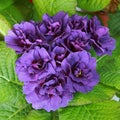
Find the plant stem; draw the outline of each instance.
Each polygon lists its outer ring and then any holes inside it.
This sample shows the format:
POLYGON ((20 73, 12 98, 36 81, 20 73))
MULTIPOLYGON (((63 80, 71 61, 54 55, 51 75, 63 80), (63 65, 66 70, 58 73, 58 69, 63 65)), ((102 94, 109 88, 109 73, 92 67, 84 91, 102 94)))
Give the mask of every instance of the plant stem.
POLYGON ((59 120, 59 115, 58 111, 51 111, 51 120, 59 120))

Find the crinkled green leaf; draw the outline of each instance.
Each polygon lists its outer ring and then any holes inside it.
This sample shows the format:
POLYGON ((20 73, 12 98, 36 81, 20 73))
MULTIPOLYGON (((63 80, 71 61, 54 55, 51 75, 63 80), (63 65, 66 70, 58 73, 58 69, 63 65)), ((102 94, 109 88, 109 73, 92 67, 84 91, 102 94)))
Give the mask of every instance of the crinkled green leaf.
POLYGON ((81 93, 77 93, 75 94, 73 100, 68 104, 71 106, 75 105, 76 106, 87 104, 94 103, 107 100, 112 98, 113 96, 117 91, 114 89, 110 87, 106 86, 103 85, 99 83, 98 85, 94 87, 93 91, 90 92, 85 94, 81 93))
POLYGON ((43 120, 51 120, 51 114, 46 112, 47 111, 42 110, 38 111, 39 110, 32 110, 32 108, 28 105, 23 105, 25 104, 20 105, 10 104, 2 104, 4 105, 0 105, 0 120, 40 120, 38 119, 43 120))
POLYGON ((114 36, 118 36, 119 38, 120 34, 120 21, 119 23, 120 19, 120 10, 119 10, 113 14, 110 14, 109 17, 110 19, 108 23, 109 23, 109 27, 112 35, 114 36))
POLYGON ((109 4, 111 0, 77 0, 78 4, 77 2, 78 7, 82 9, 83 10, 93 12, 98 11, 103 9, 109 4))
POLYGON ((17 56, 14 51, 9 48, 6 47, 4 43, 0 42, 0 120, 39 120, 37 119, 45 120, 49 120, 50 113, 48 113, 42 110, 41 111, 37 111, 33 110, 29 104, 27 104, 24 96, 22 92, 22 83, 18 81, 17 77, 14 70, 15 66, 15 63, 17 56))
POLYGON ((32 18, 34 21, 38 21, 39 20, 39 16, 37 11, 34 7, 32 18))
MULTIPOLYGON (((23 16, 17 7, 13 5, 9 6, 9 7, 2 11, 1 12, 2 16, 3 14, 5 18, 13 25, 16 23, 18 23, 24 20, 24 17, 23 16)), ((22 9, 22 8, 21 7, 21 9, 22 9)))
POLYGON ((77 5, 76 0, 33 0, 33 2, 35 6, 39 16, 41 18, 43 14, 48 13, 49 15, 53 15, 60 11, 64 11, 70 13, 68 14, 73 14, 77 11, 75 10, 76 6, 76 3, 77 5))
MULTIPOLYGON (((33 15, 33 7, 34 7, 32 3, 29 2, 29 0, 17 0, 14 4, 14 5, 20 13, 21 13, 24 18, 24 20, 28 21, 31 20, 31 19, 33 15)), ((21 19, 21 21, 22 21, 22 20, 21 19)))
POLYGON ((4 36, 5 35, 6 35, 8 30, 11 28, 10 24, 3 15, 0 14, 0 34, 4 36))
POLYGON ((12 4, 13 4, 14 0, 0 0, 0 11, 6 8, 12 4))
POLYGON ((14 70, 15 64, 15 63, 17 56, 13 50, 9 48, 6 47, 5 43, 1 42, 0 43, 0 76, 6 80, 6 81, 14 83, 20 85, 18 84, 22 85, 18 80, 14 70))
MULTIPOLYGON (((51 113, 49 113, 43 110, 31 110, 26 118, 26 119, 23 120, 52 120, 51 117, 51 113)), ((57 120, 57 119, 56 118, 56 120, 57 120)))
MULTIPOLYGON (((114 87, 120 90, 120 69, 119 64, 118 64, 114 61, 116 60, 111 58, 107 59, 109 57, 104 58, 104 61, 107 61, 102 64, 102 62, 99 68, 99 72, 101 77, 101 82, 112 87, 114 87)), ((116 56, 119 60, 120 60, 120 56, 116 56)))
POLYGON ((102 102, 91 104, 79 106, 74 107, 72 106, 68 107, 64 109, 60 110, 59 115, 59 120, 120 120, 120 104, 119 102, 111 101, 105 101, 107 102, 102 102))

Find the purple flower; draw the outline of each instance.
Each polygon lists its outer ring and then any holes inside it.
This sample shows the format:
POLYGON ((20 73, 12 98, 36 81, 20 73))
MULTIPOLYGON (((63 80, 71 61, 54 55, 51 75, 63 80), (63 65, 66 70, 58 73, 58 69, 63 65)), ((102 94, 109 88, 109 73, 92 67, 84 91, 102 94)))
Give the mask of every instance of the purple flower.
POLYGON ((64 43, 69 50, 75 52, 77 51, 88 50, 90 49, 89 41, 90 39, 89 34, 86 33, 81 31, 82 30, 72 30, 70 34, 69 34, 67 38, 64 39, 64 43))
POLYGON ((43 77, 47 76, 47 75, 52 73, 53 75, 55 72, 55 70, 54 70, 56 66, 55 63, 55 61, 54 61, 46 50, 47 49, 43 48, 35 47, 35 49, 31 50, 27 53, 24 53, 16 62, 16 72, 20 81, 26 82, 27 81, 36 81, 39 77, 39 79, 43 77))
POLYGON ((71 31, 70 30, 69 26, 68 25, 68 19, 69 17, 67 13, 63 12, 60 12, 55 15, 56 16, 50 17, 49 15, 45 14, 43 16, 43 20, 38 29, 39 29, 40 34, 45 37, 48 42, 57 38, 61 36, 67 32, 71 31))
POLYGON ((55 60, 58 66, 58 64, 61 64, 61 62, 69 53, 67 49, 65 47, 61 46, 57 46, 53 49, 52 54, 52 55, 55 60))
POLYGON ((116 44, 115 40, 111 37, 110 36, 108 30, 108 28, 104 27, 100 27, 102 28, 97 29, 94 34, 94 36, 92 36, 90 42, 97 54, 99 56, 106 54, 107 54, 111 55, 113 50, 114 50, 116 45, 114 44, 116 44))
POLYGON ((96 59, 90 55, 87 51, 91 51, 89 50, 93 47, 98 56, 106 54, 111 54, 115 47, 115 40, 110 36, 108 28, 101 25, 99 20, 95 17, 88 19, 86 16, 84 17, 76 15, 69 17, 67 13, 63 12, 59 12, 54 16, 52 17, 44 13, 42 22, 37 23, 33 21, 27 22, 22 22, 13 26, 13 29, 8 32, 8 35, 5 36, 5 41, 9 47, 15 50, 17 54, 22 54, 16 62, 16 72, 20 81, 24 82, 23 92, 26 96, 27 102, 31 104, 34 109, 44 109, 48 111, 54 111, 62 107, 66 107, 69 101, 71 101, 73 97, 73 93, 79 92, 86 93, 92 90, 95 85, 99 82, 99 76, 96 70, 96 59))
POLYGON ((17 52, 15 53, 21 54, 30 49, 33 44, 37 44, 42 42, 41 38, 40 40, 39 38, 36 31, 36 26, 35 28, 36 24, 33 22, 23 22, 19 24, 15 24, 13 28, 13 29, 8 32, 8 35, 5 36, 5 42, 7 43, 8 47, 9 47, 15 50, 17 52))
POLYGON ((44 109, 48 111, 48 112, 52 110, 53 111, 54 111, 60 108, 60 107, 64 107, 68 105, 68 103, 72 98, 72 93, 69 92, 69 88, 67 86, 66 79, 64 75, 65 74, 59 73, 54 73, 56 74, 51 74, 43 78, 38 80, 39 81, 35 81, 29 82, 24 84, 23 91, 25 95, 26 93, 26 99, 28 103, 31 103, 33 108, 36 109, 44 109))
POLYGON ((83 52, 78 52, 70 53, 67 58, 63 60, 62 65, 61 65, 68 79, 69 85, 71 86, 69 86, 72 92, 81 92, 85 93, 91 91, 94 86, 98 83, 99 79, 98 75, 96 71, 96 59, 91 57, 90 54, 85 51, 81 51, 83 52))
POLYGON ((88 34, 85 34, 87 33, 80 31, 82 30, 73 30, 69 33, 70 34, 64 35, 60 38, 56 39, 52 44, 52 54, 55 60, 58 64, 61 64, 61 61, 65 58, 72 52, 80 51, 84 50, 88 50, 92 47, 89 44, 90 39, 88 34))
POLYGON ((103 27, 97 17, 96 16, 90 19, 89 20, 87 23, 87 32, 91 34, 94 34, 95 31, 100 28, 103 27))
POLYGON ((111 54, 112 52, 115 48, 115 41, 111 36, 110 38, 109 29, 107 27, 101 26, 99 20, 98 21, 97 17, 95 17, 91 19, 88 24, 88 33, 90 34, 91 38, 90 43, 92 47, 93 45, 93 47, 99 57, 100 56, 106 54, 112 55, 111 54))
POLYGON ((88 18, 86 16, 84 17, 78 15, 74 15, 70 17, 69 20, 69 24, 70 28, 76 30, 80 30, 84 32, 88 31, 87 30, 88 18))

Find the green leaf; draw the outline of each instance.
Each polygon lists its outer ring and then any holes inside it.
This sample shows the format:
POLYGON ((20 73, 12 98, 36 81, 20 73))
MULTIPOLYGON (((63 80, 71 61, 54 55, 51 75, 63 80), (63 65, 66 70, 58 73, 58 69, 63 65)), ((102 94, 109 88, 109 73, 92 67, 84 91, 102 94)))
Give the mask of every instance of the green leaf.
POLYGON ((110 19, 108 23, 109 23, 109 27, 112 35, 114 36, 118 36, 119 38, 120 34, 120 21, 119 23, 120 19, 120 10, 119 10, 113 14, 110 14, 109 17, 110 19))
POLYGON ((78 4, 77 4, 79 8, 81 8, 83 10, 87 11, 94 12, 104 9, 111 1, 112 0, 77 0, 78 4))
POLYGON ((0 0, 0 11, 6 8, 12 4, 13 4, 14 0, 0 0))
POLYGON ((74 14, 76 12, 75 9, 77 2, 76 4, 76 0, 34 0, 33 2, 35 6, 37 11, 40 18, 42 18, 42 15, 46 13, 50 14, 48 15, 53 15, 60 11, 64 11, 69 13, 70 14, 74 14))
POLYGON ((119 102, 111 101, 105 101, 107 102, 103 102, 92 104, 84 105, 75 107, 71 106, 64 109, 61 109, 59 113, 59 120, 119 120, 120 118, 120 104, 119 102))
POLYGON ((38 21, 39 20, 39 16, 37 11, 34 7, 32 18, 34 21, 38 21))
POLYGON ((29 0, 17 0, 14 4, 14 5, 22 15, 24 18, 24 20, 28 20, 27 21, 31 20, 31 19, 33 15, 33 6, 34 8, 33 4, 30 3, 29 0))
POLYGON ((14 51, 9 48, 7 48, 3 42, 0 42, 0 120, 39 120, 37 119, 45 120, 49 120, 50 113, 45 112, 44 110, 38 111, 33 110, 29 104, 27 104, 24 96, 22 92, 22 83, 18 81, 17 77, 14 70, 15 66, 15 62, 17 58, 17 56, 14 51))
POLYGON ((3 15, 0 14, 0 34, 4 36, 6 35, 8 30, 10 30, 11 27, 10 24, 3 15))
POLYGON ((26 103, 22 94, 22 90, 21 88, 22 84, 18 81, 17 76, 16 77, 14 69, 15 63, 15 61, 17 57, 13 50, 9 49, 7 49, 5 45, 1 42, 0 43, 0 89, 1 87, 0 92, 1 96, 0 97, 0 118, 3 120, 7 120, 9 118, 13 118, 9 116, 11 116, 15 114, 12 112, 16 112, 18 109, 22 109, 25 105, 26 107, 26 103))
POLYGON ((19 82, 16 75, 14 70, 15 64, 16 58, 17 60, 17 55, 15 53, 12 49, 6 47, 6 45, 2 42, 0 42, 0 76, 6 80, 6 81, 14 83, 20 85, 18 84, 22 85, 21 82, 19 82))
POLYGON ((11 25, 15 25, 13 24, 18 23, 24 20, 24 17, 23 16, 17 7, 13 5, 10 6, 1 12, 2 16, 3 14, 4 16, 11 24, 11 25))
POLYGON ((76 106, 83 105, 87 104, 94 103, 107 100, 111 99, 113 96, 113 95, 118 91, 110 87, 102 85, 100 82, 98 85, 94 87, 93 91, 90 92, 85 94, 81 93, 78 93, 74 94, 74 98, 73 99, 69 104, 71 106, 76 106))
POLYGON ((41 110, 37 111, 39 110, 31 110, 26 118, 26 119, 23 120, 51 120, 51 114, 46 112, 47 111, 41 110))

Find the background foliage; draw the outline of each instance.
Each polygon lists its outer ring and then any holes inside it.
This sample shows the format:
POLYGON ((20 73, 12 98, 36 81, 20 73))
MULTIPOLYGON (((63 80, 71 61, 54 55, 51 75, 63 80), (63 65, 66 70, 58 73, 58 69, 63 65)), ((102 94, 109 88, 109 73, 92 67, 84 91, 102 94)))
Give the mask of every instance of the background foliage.
POLYGON ((116 13, 109 14, 109 25, 111 36, 116 39, 116 49, 114 51, 112 56, 106 56, 98 58, 97 63, 98 63, 97 70, 100 75, 100 83, 96 86, 92 92, 86 94, 78 93, 74 95, 74 99, 70 102, 68 107, 61 109, 57 111, 48 113, 43 110, 36 110, 32 109, 31 105, 27 104, 25 100, 25 96, 22 93, 22 87, 23 83, 19 82, 14 70, 15 66, 15 63, 17 56, 14 51, 7 47, 3 41, 6 34, 9 29, 11 29, 12 25, 21 21, 28 20, 33 20, 37 21, 41 20, 43 14, 46 13, 53 15, 59 11, 67 11, 70 15, 75 14, 84 15, 88 14, 90 18, 94 14, 84 13, 84 14, 76 11, 76 5, 86 11, 95 12, 104 9, 110 2, 110 0, 33 0, 33 4, 27 0, 0 0, 0 120, 120 120, 120 102, 111 99, 116 95, 120 97, 120 38, 120 6, 116 13))

